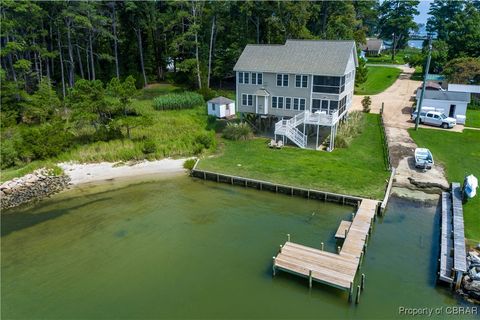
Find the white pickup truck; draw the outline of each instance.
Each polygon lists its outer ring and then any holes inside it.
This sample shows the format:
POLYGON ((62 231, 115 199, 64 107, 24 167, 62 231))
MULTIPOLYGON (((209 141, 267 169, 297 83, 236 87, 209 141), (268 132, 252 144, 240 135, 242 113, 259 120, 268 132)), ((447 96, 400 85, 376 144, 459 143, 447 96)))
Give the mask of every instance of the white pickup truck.
MULTIPOLYGON (((419 122, 422 124, 426 124, 434 126, 436 126, 444 128, 453 128, 456 124, 456 119, 448 117, 444 114, 442 112, 434 111, 424 111, 420 112, 420 117, 419 122)), ((416 111, 412 113, 411 117, 412 121, 416 121, 417 116, 418 112, 416 111)))

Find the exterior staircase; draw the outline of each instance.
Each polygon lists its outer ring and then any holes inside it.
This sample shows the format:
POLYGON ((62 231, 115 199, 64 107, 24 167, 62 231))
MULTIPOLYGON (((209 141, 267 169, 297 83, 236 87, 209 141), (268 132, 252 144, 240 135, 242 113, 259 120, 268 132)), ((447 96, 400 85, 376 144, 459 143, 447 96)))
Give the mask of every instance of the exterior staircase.
POLYGON ((301 148, 306 148, 307 144, 307 136, 296 127, 305 122, 305 111, 296 115, 292 118, 287 120, 282 120, 278 121, 275 125, 275 135, 282 135, 286 137, 294 143, 301 148))

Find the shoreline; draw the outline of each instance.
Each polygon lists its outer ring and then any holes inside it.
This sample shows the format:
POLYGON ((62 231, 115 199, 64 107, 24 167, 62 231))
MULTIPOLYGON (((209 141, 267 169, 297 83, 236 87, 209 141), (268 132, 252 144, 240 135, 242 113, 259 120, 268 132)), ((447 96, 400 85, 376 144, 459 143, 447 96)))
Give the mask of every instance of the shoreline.
POLYGON ((82 164, 73 162, 63 163, 59 163, 58 165, 70 179, 70 187, 120 180, 124 180, 130 178, 138 179, 155 176, 170 176, 185 173, 187 170, 182 167, 187 158, 176 159, 166 158, 166 159, 151 161, 143 161, 130 165, 127 163, 120 165, 119 161, 115 163, 110 162, 90 163, 84 163, 82 164))

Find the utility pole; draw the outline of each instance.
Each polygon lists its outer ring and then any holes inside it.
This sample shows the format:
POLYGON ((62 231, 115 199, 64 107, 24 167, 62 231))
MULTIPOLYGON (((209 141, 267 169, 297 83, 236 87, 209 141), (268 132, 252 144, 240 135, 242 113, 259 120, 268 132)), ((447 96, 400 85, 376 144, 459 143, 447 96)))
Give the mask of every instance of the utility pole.
POLYGON ((418 105, 417 116, 415 120, 415 130, 418 130, 418 128, 420 117, 421 110, 423 102, 424 94, 424 93, 426 89, 426 85, 431 58, 432 44, 432 36, 430 35, 428 36, 429 40, 429 49, 427 61, 426 68, 424 72, 424 76, 420 98, 418 105))

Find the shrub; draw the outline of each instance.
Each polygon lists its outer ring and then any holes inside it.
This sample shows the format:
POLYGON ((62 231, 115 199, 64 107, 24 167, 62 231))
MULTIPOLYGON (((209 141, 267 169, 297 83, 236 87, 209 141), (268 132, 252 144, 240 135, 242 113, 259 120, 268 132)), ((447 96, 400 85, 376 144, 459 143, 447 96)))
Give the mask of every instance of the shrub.
POLYGON ((2 145, 0 149, 0 157, 1 169, 5 169, 9 167, 14 166, 17 159, 18 155, 13 142, 11 138, 6 140, 2 139, 2 145))
POLYGON ((146 140, 145 142, 144 140, 142 151, 145 154, 152 154, 156 152, 157 151, 157 147, 155 141, 151 140, 146 140))
POLYGON ((218 95, 216 91, 211 89, 212 88, 203 87, 203 88, 198 90, 197 92, 203 96, 204 100, 208 101, 208 100, 212 99, 218 95))
POLYGON ((184 92, 182 93, 173 93, 158 97, 153 100, 153 105, 156 110, 161 110, 186 109, 201 105, 205 102, 201 94, 190 92, 184 92))
MULTIPOLYGON (((340 124, 337 133, 335 137, 335 148, 347 148, 350 144, 354 137, 358 136, 363 130, 365 124, 363 112, 355 111, 350 113, 348 119, 340 124)), ((330 135, 324 140, 323 144, 328 147, 329 143, 330 135)))
POLYGON ((247 123, 243 122, 243 123, 236 124, 228 123, 224 130, 223 131, 223 137, 230 140, 247 140, 251 139, 253 135, 252 133, 252 129, 251 128, 247 123))
POLYGON ((197 159, 193 158, 192 159, 188 159, 184 162, 183 166, 185 169, 192 170, 195 164, 197 159))
POLYGON ((73 141, 73 137, 71 133, 65 130, 63 123, 59 122, 53 124, 48 123, 38 126, 23 128, 21 132, 22 140, 17 149, 19 156, 22 160, 28 162, 32 160, 43 159, 54 157, 67 150, 71 147, 73 141))
POLYGON ((366 96, 362 99, 361 103, 363 107, 363 112, 368 113, 370 112, 371 108, 372 101, 371 100, 370 96, 366 96))
POLYGON ((204 149, 208 149, 212 146, 214 142, 214 138, 210 135, 206 134, 201 134, 196 137, 195 142, 200 145, 203 146, 204 149))

